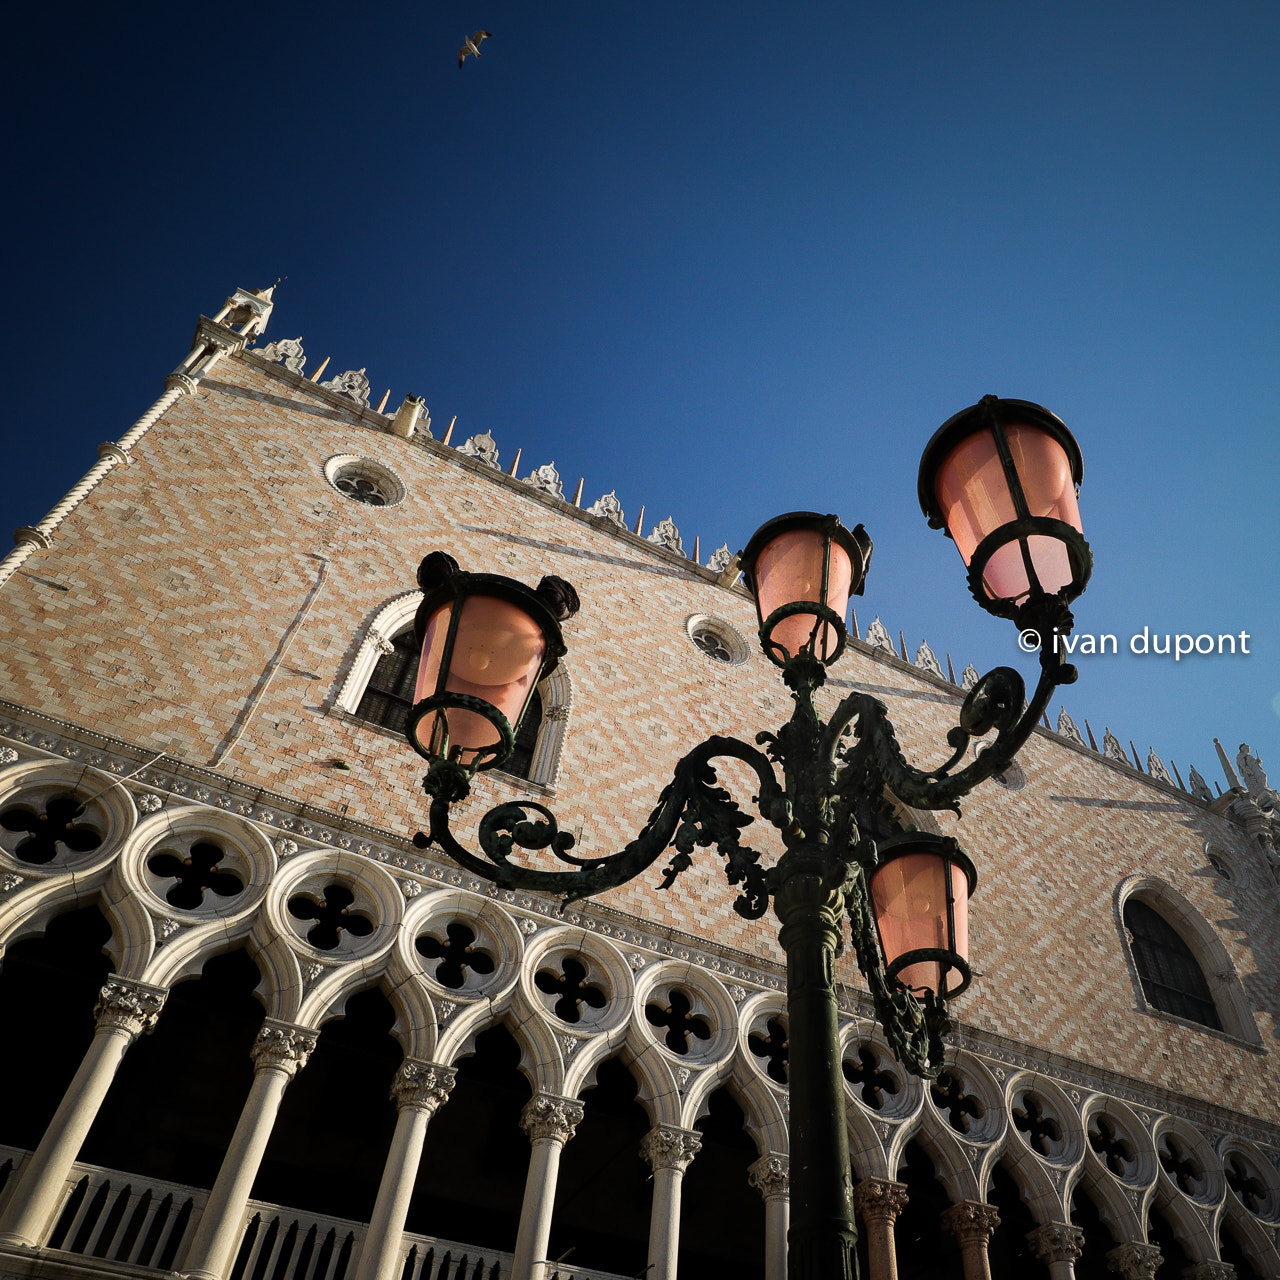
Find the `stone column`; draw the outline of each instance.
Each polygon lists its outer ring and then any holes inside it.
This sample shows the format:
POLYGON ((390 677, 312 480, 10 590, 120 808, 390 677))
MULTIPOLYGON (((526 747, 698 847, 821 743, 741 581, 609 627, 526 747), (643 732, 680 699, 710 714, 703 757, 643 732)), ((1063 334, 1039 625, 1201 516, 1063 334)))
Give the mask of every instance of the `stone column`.
POLYGON ((1237 1273, 1232 1265, 1215 1260, 1199 1262, 1191 1267, 1183 1270, 1182 1275, 1183 1280, 1235 1280, 1237 1273))
POLYGON ((393 1280, 400 1275, 404 1226, 416 1179, 426 1132, 431 1117, 448 1098, 455 1080, 455 1070, 450 1067, 409 1058, 401 1066, 391 1087, 391 1096, 398 1109, 397 1122, 354 1280, 393 1280))
POLYGON ((1049 1223, 1039 1226, 1026 1235, 1036 1256, 1048 1265, 1051 1280, 1074 1280, 1074 1264, 1083 1251, 1084 1234, 1081 1229, 1070 1224, 1049 1223))
POLYGON ((1110 1250, 1106 1255, 1108 1268, 1122 1276, 1124 1280, 1153 1280, 1163 1259, 1159 1247, 1141 1242, 1128 1242, 1110 1250))
POLYGON ((512 1269, 512 1280, 542 1280, 544 1274, 561 1154, 565 1143, 572 1137, 583 1117, 584 1109, 580 1101, 540 1092, 527 1103, 521 1114, 520 1124, 532 1144, 512 1269))
POLYGON ((63 1189, 81 1147, 125 1053, 137 1037, 153 1030, 167 993, 164 989, 114 976, 103 985, 94 1013, 97 1032, 44 1136, 23 1169, 0 1224, 0 1244, 33 1247, 41 1245, 62 1197, 63 1189))
POLYGON ((684 1172, 701 1147, 700 1134, 669 1125, 659 1125, 647 1133, 641 1144, 641 1153, 653 1170, 653 1193, 646 1280, 676 1280, 678 1259, 681 1186, 684 1172))
POLYGON ((896 1220, 908 1202, 908 1190, 905 1185, 888 1179, 866 1178, 856 1185, 853 1193, 855 1206, 862 1218, 867 1234, 869 1280, 898 1280, 894 1231, 896 1220))
POLYGON ((750 1185, 761 1193, 765 1205, 765 1280, 787 1280, 787 1240, 790 1186, 788 1157, 771 1153, 765 1155, 749 1166, 748 1176, 750 1185))
POLYGON ((228 1149, 180 1269, 202 1280, 220 1280, 229 1270, 239 1244, 248 1201, 285 1089, 297 1071, 304 1066, 316 1045, 317 1033, 312 1029, 267 1018, 251 1051, 255 1067, 253 1083, 228 1149))
POLYGON ((961 1248, 965 1280, 991 1280, 987 1248, 990 1238, 1000 1221, 996 1208, 988 1203, 963 1201, 949 1207, 941 1216, 942 1224, 957 1240, 961 1248))

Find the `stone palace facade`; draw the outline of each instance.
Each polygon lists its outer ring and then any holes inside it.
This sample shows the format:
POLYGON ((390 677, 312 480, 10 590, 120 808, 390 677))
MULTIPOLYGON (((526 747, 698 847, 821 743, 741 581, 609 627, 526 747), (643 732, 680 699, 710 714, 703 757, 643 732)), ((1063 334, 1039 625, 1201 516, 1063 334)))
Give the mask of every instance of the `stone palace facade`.
MULTIPOLYGON (((688 554, 672 521, 629 525, 615 497, 566 496, 554 466, 501 465, 492 436, 437 439, 419 399, 370 408, 365 371, 308 377, 300 341, 263 343, 272 292, 238 291, 198 333, 161 397, 0 564, 0 971, 6 1027, 0 1126, 0 1277, 190 1275, 206 1280, 510 1280, 625 1277, 782 1280, 788 1212, 787 1008, 775 925, 738 918, 714 853, 660 892, 657 873, 573 906, 493 888, 411 840, 426 816, 419 760, 399 733, 413 685, 414 568, 426 550, 448 549, 467 570, 572 580, 584 602, 507 771, 484 774, 458 814, 465 842, 488 807, 521 798, 549 806, 587 854, 613 853, 638 833, 683 751, 715 732, 748 738, 787 719, 788 696, 754 642, 755 616, 728 550, 688 554)), ((946 1073, 930 1086, 904 1073, 880 1036, 851 957, 841 959, 844 1072, 864 1276, 910 1280, 1280 1278, 1280 949, 1277 800, 1255 755, 1221 756, 1226 790, 1129 757, 1109 731, 1101 750, 1066 716, 1037 730, 1013 768, 951 815, 911 814, 919 826, 960 837, 980 867, 969 949, 980 978, 959 1002, 946 1073)), ((909 757, 937 760, 973 672, 946 672, 926 644, 911 662, 878 621, 861 633, 854 636, 823 697, 861 687, 887 702, 909 757)), ((728 761, 720 776, 747 807, 753 788, 728 761)))

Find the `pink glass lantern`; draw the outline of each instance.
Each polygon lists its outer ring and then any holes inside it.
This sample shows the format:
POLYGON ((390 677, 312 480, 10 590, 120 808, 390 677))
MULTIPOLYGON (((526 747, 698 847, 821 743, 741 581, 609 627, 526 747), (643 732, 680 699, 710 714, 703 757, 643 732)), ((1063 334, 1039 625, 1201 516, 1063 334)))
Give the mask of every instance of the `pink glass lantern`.
POLYGON ((968 939, 967 903, 976 885, 976 869, 954 840, 925 833, 913 833, 880 848, 880 861, 870 876, 869 887, 888 980, 918 994, 929 991, 946 1000, 957 995, 968 987, 972 975, 967 963, 968 939))
POLYGON ((1068 604, 1085 590, 1093 560, 1083 536, 1076 491, 1083 475, 1079 445, 1061 420, 1044 408, 1029 402, 988 397, 945 422, 927 445, 920 466, 919 499, 932 526, 947 529, 970 572, 970 588, 983 607, 1000 616, 1012 617, 1029 601, 1053 596, 1068 604))
POLYGON ((437 575, 443 580, 423 583, 426 593, 415 623, 421 650, 415 697, 406 732, 412 747, 428 759, 449 758, 476 770, 499 766, 511 752, 516 732, 538 682, 553 669, 565 649, 557 621, 573 610, 558 609, 556 600, 511 579, 495 575, 462 573, 454 567, 437 575))
POLYGON ((847 637, 844 622, 851 594, 861 594, 873 544, 861 524, 851 531, 844 527, 836 516, 796 511, 769 521, 754 533, 740 559, 745 581, 755 597, 765 655, 779 665, 808 649, 825 665, 835 661, 843 650, 847 637))

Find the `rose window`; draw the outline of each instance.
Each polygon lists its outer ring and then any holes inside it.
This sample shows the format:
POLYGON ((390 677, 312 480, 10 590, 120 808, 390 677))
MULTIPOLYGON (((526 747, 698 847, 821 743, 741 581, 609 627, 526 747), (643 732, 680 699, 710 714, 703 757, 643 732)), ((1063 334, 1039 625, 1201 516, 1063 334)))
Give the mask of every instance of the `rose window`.
POLYGON ((376 482, 364 476, 358 475, 339 475, 334 482, 334 486, 347 497, 374 506, 387 506, 387 496, 376 482))

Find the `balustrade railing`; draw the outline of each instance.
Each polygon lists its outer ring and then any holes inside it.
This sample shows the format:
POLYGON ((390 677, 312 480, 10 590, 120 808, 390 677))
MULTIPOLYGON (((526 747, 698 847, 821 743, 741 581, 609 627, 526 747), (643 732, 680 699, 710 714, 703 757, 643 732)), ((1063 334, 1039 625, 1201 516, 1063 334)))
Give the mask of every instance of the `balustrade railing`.
MULTIPOLYGON (((77 1162, 72 1168, 45 1247, 170 1272, 178 1265, 209 1194, 202 1190, 77 1162)), ((250 1200, 241 1244, 229 1280, 351 1280, 367 1228, 360 1224, 250 1200)), ((424 1235, 405 1233, 402 1244, 400 1280, 511 1280, 513 1254, 424 1235)), ((13 1193, 26 1151, 0 1144, 0 1206, 13 1193)), ((622 1280, 616 1274, 551 1261, 545 1266, 545 1280, 622 1280)))

